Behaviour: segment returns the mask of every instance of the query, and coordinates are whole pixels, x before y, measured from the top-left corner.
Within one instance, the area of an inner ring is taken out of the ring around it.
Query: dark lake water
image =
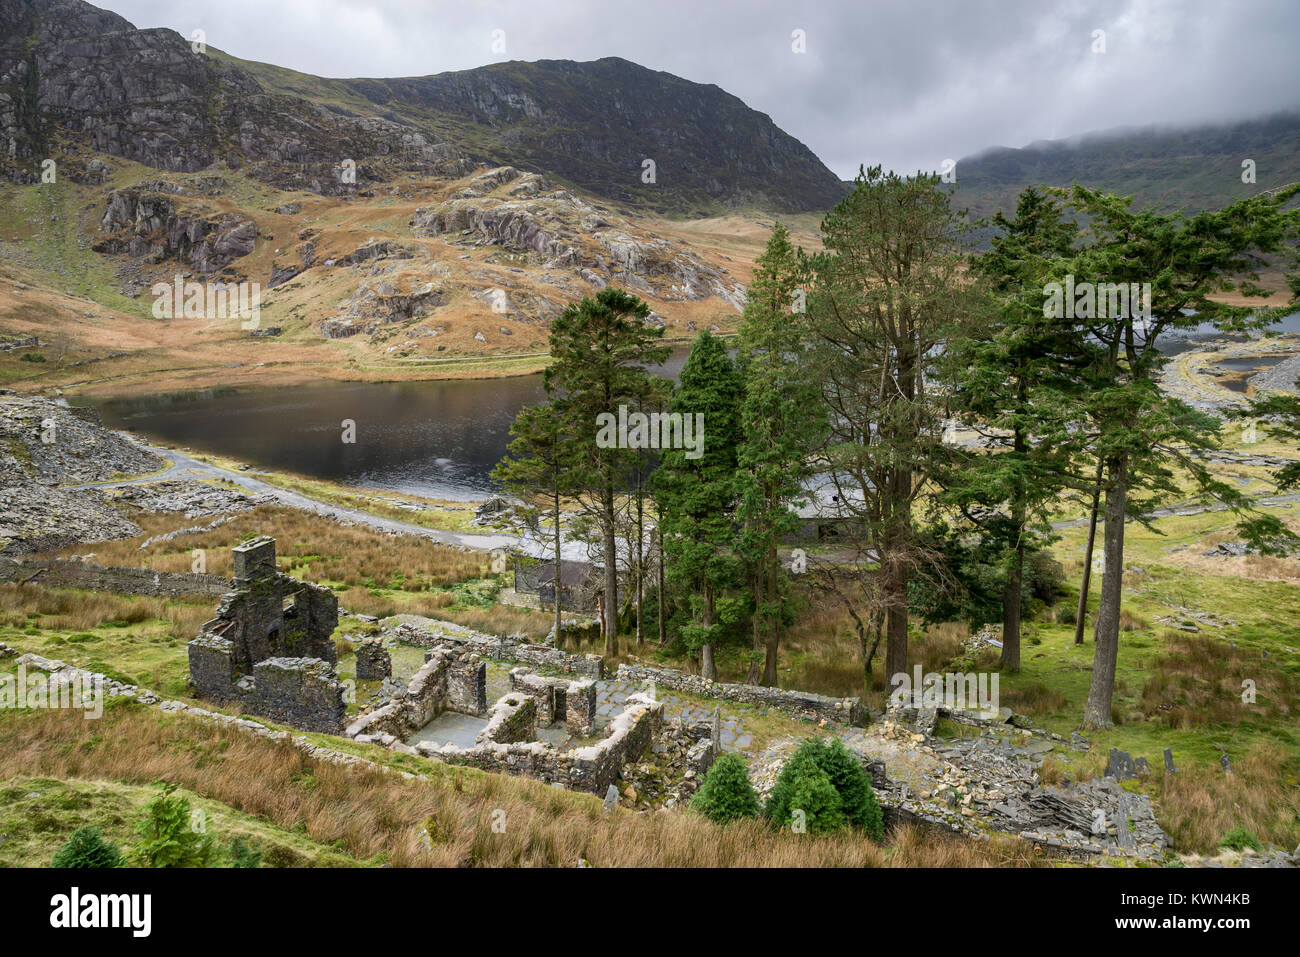
[[[250,464],[358,486],[457,500],[482,498],[495,490],[488,473],[505,453],[511,425],[520,408],[543,401],[542,378],[539,374],[501,379],[397,383],[339,383],[259,390],[212,389],[197,392],[96,401],[106,425],[175,445],[232,457]],[[683,365],[689,347],[682,345],[656,373],[675,378]],[[341,423],[347,418],[356,422],[356,443],[343,443]]]
[[[541,374],[501,379],[375,384],[330,383],[314,386],[253,390],[216,390],[97,401],[106,424],[168,443],[228,456],[264,468],[282,470],[357,486],[459,500],[481,498],[495,491],[488,474],[505,453],[511,424],[520,408],[541,402],[543,397]],[[1196,347],[1196,342],[1220,335],[1207,325],[1164,340],[1162,350],[1172,355]],[[677,378],[690,347],[682,343],[657,374]],[[340,440],[343,419],[356,421],[356,443],[347,445]],[[1274,328],[1284,332],[1300,332],[1299,312],[1286,318]]]

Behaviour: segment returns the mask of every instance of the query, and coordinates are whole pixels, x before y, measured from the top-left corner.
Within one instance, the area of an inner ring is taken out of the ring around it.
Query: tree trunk
[[[701,676],[708,680],[717,681],[717,676],[716,666],[714,660],[714,648],[712,642],[706,642],[701,647]],[[713,586],[705,584],[705,598],[704,627],[711,629],[715,616]]]
[[[604,498],[603,532],[604,542],[604,582],[603,627],[605,642],[605,656],[612,658],[618,654],[618,580],[616,535],[612,485],[606,484]]]
[[[1104,563],[1100,605],[1094,634],[1095,652],[1088,700],[1084,718],[1084,728],[1101,729],[1112,727],[1111,709],[1118,652],[1120,611],[1122,595],[1123,556],[1127,483],[1127,456],[1122,456],[1108,461],[1104,535]]]
[[[1076,618],[1076,624],[1074,644],[1083,644],[1086,610],[1091,576],[1092,560],[1099,508],[1103,465],[1099,462],[1097,477],[1093,491],[1093,498],[1090,512],[1089,527],[1085,552],[1082,583]]]
[[[644,640],[642,607],[643,593],[644,563],[644,525],[642,480],[640,467],[638,464],[637,475],[637,553],[635,567],[635,598],[636,616],[635,621],[636,643],[639,649]]]
[[[907,574],[900,561],[892,560],[889,566],[885,585],[887,602],[886,619],[886,652],[885,671],[886,683],[895,675],[907,673],[908,608],[907,603]]]
[[[777,684],[777,665],[782,626],[781,583],[779,572],[779,560],[774,541],[769,544],[768,561],[768,595],[769,607],[773,613],[773,620],[769,622],[763,677],[763,685],[774,688]]]
[[[1003,642],[1001,657],[1001,669],[1012,673],[1020,671],[1021,647],[1021,616],[1023,568],[1025,552],[1022,528],[1022,536],[1012,557],[1012,567],[1009,571],[1004,593]]]
[[[555,528],[554,539],[555,550],[553,571],[554,597],[554,638],[557,648],[561,643],[561,634],[562,618],[561,609],[563,581],[561,572],[562,566],[562,544],[560,514],[560,500],[559,489],[557,480],[553,501],[555,510],[554,515]]]
[[[663,537],[661,525],[655,527],[658,547],[657,588],[658,612],[657,619],[658,641],[660,646],[664,646],[666,639],[665,577]]]
[[[751,644],[751,655],[746,680],[746,684],[758,684],[761,672],[758,653],[765,645],[763,633],[763,579],[764,569],[761,563],[754,567],[751,578],[752,593],[754,604],[754,613],[752,619]]]
[[[1025,494],[1023,484],[1017,480],[1013,493],[1012,518],[1016,539],[1004,591],[1001,666],[1002,670],[1013,673],[1020,670],[1021,646],[1022,585],[1025,550],[1026,516]],[[1027,439],[1023,429],[1016,428],[1013,447],[1017,456],[1023,457],[1027,451]],[[1021,408],[1025,405],[1026,387],[1023,377],[1019,382],[1017,398]]]

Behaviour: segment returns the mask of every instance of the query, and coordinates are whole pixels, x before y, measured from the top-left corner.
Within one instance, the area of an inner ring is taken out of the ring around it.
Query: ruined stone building
[[[344,688],[333,669],[337,656],[332,636],[338,621],[337,598],[329,588],[297,580],[276,570],[274,539],[263,536],[233,548],[235,589],[221,597],[216,618],[202,624],[199,636],[188,643],[190,679],[199,697],[221,702],[241,704],[246,711],[303,729],[333,733],[340,731],[345,715]]]

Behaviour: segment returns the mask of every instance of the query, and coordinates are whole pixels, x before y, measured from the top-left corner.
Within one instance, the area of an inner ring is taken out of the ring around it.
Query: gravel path
[[[169,461],[169,467],[161,472],[133,478],[68,487],[72,490],[152,484],[165,481],[217,479],[233,483],[251,493],[270,496],[282,504],[339,521],[349,522],[394,534],[413,535],[451,546],[480,551],[491,551],[497,549],[519,549],[532,552],[537,545],[533,540],[510,534],[474,534],[435,529],[321,501],[297,492],[281,488],[261,480],[250,474],[199,461],[179,451],[163,449],[141,444],[143,448]],[[585,544],[572,543],[575,552],[581,550],[585,554]]]

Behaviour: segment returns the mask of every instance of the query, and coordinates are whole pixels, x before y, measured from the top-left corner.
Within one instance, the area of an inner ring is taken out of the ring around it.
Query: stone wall
[[[617,679],[641,682],[651,682],[655,685],[702,696],[778,709],[797,716],[814,720],[826,719],[846,724],[862,726],[866,717],[860,698],[832,698],[812,693],[753,685],[715,682],[674,669],[625,664],[619,664]]]
[[[296,580],[286,575],[275,573],[268,577],[245,582],[236,579],[237,589],[222,596],[215,619],[204,626],[204,631],[212,631],[232,641],[236,664],[242,672],[248,673],[257,662],[272,657],[311,657],[334,663],[338,658],[332,634],[337,625],[337,598],[329,588]]]
[[[469,749],[446,746],[419,745],[415,750],[420,755],[453,764],[472,766],[488,771],[531,777],[573,789],[602,794],[618,778],[623,765],[640,757],[648,747],[653,736],[662,725],[664,705],[639,694],[630,697],[625,710],[611,723],[608,736],[591,746],[563,751],[539,741],[520,743],[483,743]]]
[[[27,580],[49,587],[64,587],[171,598],[190,596],[217,598],[230,590],[232,581],[219,576],[204,574],[160,572],[152,569],[122,566],[106,567],[92,562],[58,559],[43,561],[29,559],[21,561],[0,557],[0,583]]]
[[[536,740],[538,722],[537,699],[523,694],[506,694],[493,707],[488,725],[476,737],[476,744],[498,743],[505,744]]]
[[[241,675],[234,662],[232,642],[206,633],[188,644],[191,681],[203,687],[205,697],[221,702],[238,704],[246,711],[301,729],[337,734],[342,727],[346,710],[343,685],[338,681],[332,666],[318,659],[277,657],[256,663],[252,675]]]
[[[439,622],[435,625],[422,625],[406,622],[396,626],[392,632],[399,640],[422,647],[434,647],[440,645],[458,646],[489,659],[521,662],[555,670],[559,672],[602,679],[604,674],[603,659],[597,655],[571,655],[550,646],[529,643],[524,635],[514,635],[504,638],[483,634],[450,622]]]
[[[376,639],[368,639],[361,642],[356,651],[356,677],[358,681],[367,680],[381,680],[391,676],[391,656],[384,646],[382,640]]]
[[[232,645],[229,640],[210,634],[202,634],[187,645],[191,682],[198,688],[202,688],[205,697],[218,701],[231,701],[241,694],[236,685],[238,675],[234,667]]]
[[[570,683],[567,690],[565,716],[567,729],[571,734],[579,736],[590,734],[596,723],[597,689],[594,680],[586,679]]]
[[[412,748],[403,741],[430,721],[446,703],[438,697],[453,669],[468,670],[457,650],[435,650],[404,696],[354,720],[343,734],[363,743],[375,743],[391,749],[494,772],[528,776],[573,789],[601,793],[619,776],[623,763],[640,758],[663,723],[664,705],[641,693],[630,696],[623,712],[614,719],[605,738],[593,745],[563,751],[532,738],[536,736],[540,702],[548,699],[546,692],[556,690],[564,681],[512,673],[512,683],[518,690],[502,697],[493,707],[490,720],[472,748],[421,743]],[[569,683],[565,690],[566,714],[580,713],[588,723],[582,730],[590,733],[595,707],[595,682],[586,679]],[[706,738],[692,758],[704,772],[713,757],[712,742]],[[486,670],[483,663],[471,658],[475,672]]]
[[[237,702],[249,711],[302,729],[338,733],[344,718],[343,688],[334,671],[337,654],[332,635],[337,623],[337,599],[329,588],[292,579],[275,570],[275,540],[263,536],[233,548],[235,589],[222,595],[215,618],[203,624],[199,636],[188,643],[190,680],[200,697]]]
[[[486,664],[479,660],[474,656],[462,656],[453,660],[448,670],[446,691],[447,697],[446,709],[466,714],[481,715],[487,711],[486,690]]]
[[[254,669],[254,687],[250,695],[242,699],[247,709],[281,723],[306,730],[335,734],[342,728],[346,712],[342,686],[338,681],[331,666],[320,659],[278,657],[258,662]]]
[[[610,724],[607,736],[596,744],[570,752],[574,761],[570,776],[571,786],[581,790],[601,791],[616,779],[623,763],[638,758],[648,748],[652,737],[662,724],[665,704],[639,693],[629,697],[626,707]]]
[[[427,653],[425,663],[412,678],[403,693],[384,705],[354,720],[344,732],[345,736],[371,742],[387,735],[399,740],[410,736],[446,710],[482,716],[486,709],[486,665],[476,658],[452,650],[438,649]]]
[[[536,699],[537,717],[539,724],[544,727],[551,724],[564,714],[569,682],[565,680],[538,675],[522,668],[515,668],[510,671],[509,676],[512,690]]]

